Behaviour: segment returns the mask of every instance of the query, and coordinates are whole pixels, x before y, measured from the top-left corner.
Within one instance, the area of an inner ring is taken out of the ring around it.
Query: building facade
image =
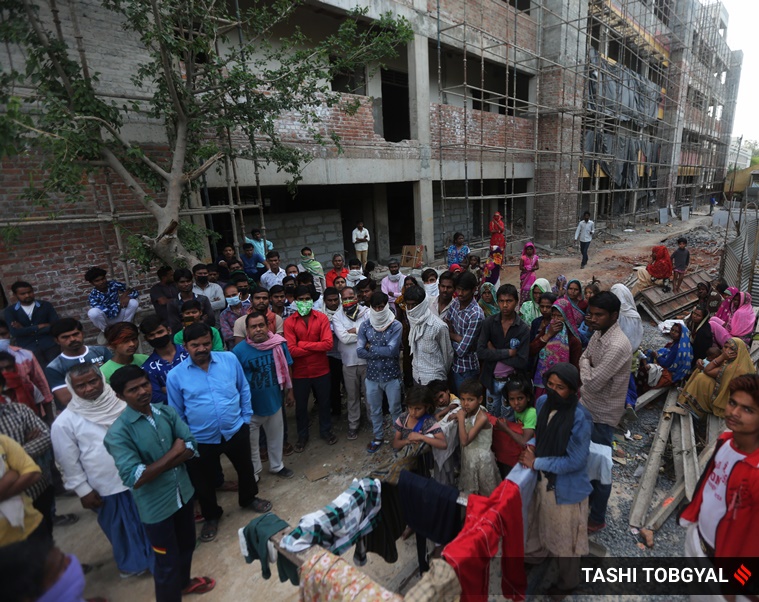
[[[298,259],[300,247],[307,243],[323,263],[335,252],[353,253],[349,235],[360,218],[372,233],[370,257],[384,261],[407,245],[424,244],[429,258],[441,254],[458,231],[470,242],[487,241],[489,217],[497,210],[505,216],[511,252],[529,238],[554,247],[569,242],[582,211],[589,210],[595,219],[627,220],[665,206],[701,202],[724,181],[742,60],[727,44],[728,16],[720,2],[706,4],[693,0],[379,0],[369,4],[369,19],[388,11],[410,20],[415,38],[384,66],[332,81],[333,88],[360,102],[359,110],[350,116],[336,108],[323,110],[322,129],[341,135],[343,154],[311,143],[306,129],[295,118],[282,120],[282,138],[313,151],[295,196],[288,192],[284,174],[264,168],[260,175],[262,209],[255,206],[258,194],[253,164],[237,161],[236,180],[242,202],[230,201],[228,173],[208,172],[204,190],[182,214],[221,234],[222,241],[241,241],[243,232],[262,225],[286,261]],[[117,278],[144,285],[146,277],[122,260],[126,251],[121,235],[139,230],[145,214],[118,177],[108,172],[91,177],[86,200],[61,210],[51,219],[37,210],[27,215],[18,200],[37,164],[34,156],[23,155],[1,161],[0,220],[21,232],[15,243],[2,245],[2,287],[8,295],[10,283],[20,277],[36,282],[42,294],[79,313],[87,286],[80,273],[90,264],[109,265]],[[118,24],[118,18],[92,0],[76,0],[86,48],[105,94],[118,98],[137,93],[129,78],[145,52]],[[327,34],[352,4],[343,0],[324,0],[298,7],[288,27],[300,26],[313,39]],[[124,128],[130,138],[148,143],[159,153],[164,144],[162,130],[138,119]],[[221,250],[209,246],[210,257]]]

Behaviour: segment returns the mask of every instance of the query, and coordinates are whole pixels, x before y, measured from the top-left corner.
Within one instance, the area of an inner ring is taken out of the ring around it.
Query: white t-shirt
[[[365,228],[362,230],[355,228],[352,233],[352,241],[354,245],[355,251],[368,251],[368,242],[370,239],[369,231]],[[363,239],[366,238],[366,242],[355,242],[359,239]]]
[[[721,447],[715,458],[714,468],[706,482],[703,489],[703,498],[698,520],[698,527],[702,537],[710,546],[714,547],[716,538],[716,528],[726,512],[728,502],[725,498],[727,489],[727,482],[730,474],[735,464],[746,457],[744,453],[737,451],[733,446],[733,440],[731,439]]]
[[[21,304],[21,308],[22,308],[29,318],[31,321],[32,315],[32,314],[36,306],[35,302],[30,304],[29,306]]]

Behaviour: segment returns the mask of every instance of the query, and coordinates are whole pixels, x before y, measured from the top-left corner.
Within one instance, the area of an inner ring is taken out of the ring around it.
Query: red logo
[[[741,565],[735,573],[734,578],[741,583],[744,587],[752,574],[744,565]]]

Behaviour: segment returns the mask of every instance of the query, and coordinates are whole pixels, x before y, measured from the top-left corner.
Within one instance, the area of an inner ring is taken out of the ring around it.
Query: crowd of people
[[[698,302],[687,319],[661,325],[671,341],[661,349],[643,349],[643,325],[633,294],[654,285],[679,291],[689,262],[685,238],[673,255],[658,245],[632,291],[620,283],[583,282],[560,275],[553,284],[536,274],[541,267],[535,244],[525,243],[520,259],[520,283],[500,283],[505,231],[499,213],[491,221],[490,253],[483,266],[457,232],[447,253],[448,270],[423,269],[419,277],[403,274],[398,260],[389,260],[387,274],[377,283],[365,253],[370,237],[360,221],[353,233],[356,258],[335,254],[327,272],[307,246],[297,262],[282,266],[279,250],[256,229],[240,250],[225,244],[217,262],[176,269],[161,267],[149,294],[153,310],[137,317],[139,293],[93,266],[83,276],[91,284],[88,317],[108,346],[84,344],[84,327],[76,317],[59,317],[49,302],[36,299],[32,283],[18,281],[11,286],[15,299],[0,322],[0,564],[33,556],[60,565],[56,578],[44,580],[51,600],[79,579],[81,566],[52,545],[52,531],[77,519],[55,514],[55,485],[76,494],[83,508],[95,512],[123,578],[152,572],[157,601],[179,600],[183,594],[208,592],[217,584],[211,576],[191,576],[196,521],[202,523],[199,538],[204,544],[215,540],[223,513],[216,491],[237,491],[239,506],[260,514],[269,512],[274,504],[258,494],[264,464],[275,478],[292,479],[299,461],[287,457],[307,450],[311,433],[310,402],[312,397],[319,437],[330,447],[339,441],[333,425],[345,415],[347,441],[356,441],[366,430],[365,452],[375,455],[389,439],[394,453],[376,468],[385,479],[403,469],[466,493],[489,497],[512,471],[532,471],[540,476],[526,519],[525,560],[562,557],[556,590],[567,593],[578,585],[577,559],[588,551],[588,534],[604,529],[612,479],[589,468],[599,456],[610,462],[614,430],[635,420],[636,396],[652,388],[680,385],[678,403],[700,418],[709,413],[725,418],[730,430],[707,470],[722,470],[724,478],[704,484],[683,517],[699,527],[687,536],[718,555],[724,546],[724,487],[736,487],[729,470],[759,448],[759,378],[748,352],[756,323],[750,295],[719,281],[698,286]],[[594,226],[585,214],[576,232],[585,266]],[[227,456],[238,479],[226,480],[220,456]],[[43,584],[19,599],[43,599]],[[141,338],[153,353],[139,354]]]

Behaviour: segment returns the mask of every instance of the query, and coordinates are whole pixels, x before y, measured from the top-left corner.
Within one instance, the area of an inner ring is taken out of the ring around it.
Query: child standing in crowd
[[[454,395],[450,393],[448,382],[444,380],[433,380],[426,386],[431,392],[436,407],[435,412],[435,418],[439,424],[446,441],[447,446],[443,449],[433,449],[434,467],[433,478],[441,484],[455,486],[455,470],[458,464],[458,428],[456,416],[456,412],[460,412],[461,406],[460,400]]]
[[[673,293],[679,293],[681,284],[690,262],[690,254],[686,247],[687,245],[687,238],[681,237],[677,239],[678,248],[671,254],[671,258],[673,265]]]
[[[173,340],[174,344],[179,345],[184,345],[184,329],[193,324],[202,321],[202,303],[196,299],[191,299],[183,303],[181,307],[181,312],[183,329],[176,333]],[[212,334],[212,351],[224,351],[224,347],[221,335],[215,327],[210,327]]]
[[[539,268],[539,258],[536,252],[535,245],[531,242],[527,242],[523,248],[519,266],[520,272],[520,302],[523,303],[529,300],[530,292],[532,286],[536,279],[535,273]]]
[[[482,277],[481,261],[479,256],[470,254],[468,257],[468,264],[467,268],[469,272],[473,273],[479,282],[481,281]]]
[[[504,409],[500,418],[490,417],[490,422],[494,429],[493,436],[493,450],[500,475],[503,479],[518,461],[519,456],[526,445],[533,437],[537,420],[537,413],[533,406],[533,390],[529,380],[516,378],[509,381],[505,386],[505,390],[510,408],[508,412]]]
[[[437,449],[445,449],[447,444],[440,426],[435,417],[435,408],[433,395],[429,387],[418,385],[410,389],[405,400],[407,408],[394,423],[395,435],[392,445],[393,449],[398,450],[405,446],[417,443],[426,443]]]
[[[457,413],[459,439],[462,449],[459,488],[462,492],[475,493],[489,497],[500,481],[494,455],[491,449],[493,437],[493,430],[488,418],[488,413],[482,406],[484,394],[484,386],[476,379],[472,378],[464,381],[459,388],[459,394],[463,411]]]

